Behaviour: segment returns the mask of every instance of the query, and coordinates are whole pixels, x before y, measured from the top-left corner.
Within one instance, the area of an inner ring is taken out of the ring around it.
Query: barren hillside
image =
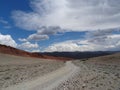
[[[70,60],[71,58],[57,57],[53,56],[45,55],[38,53],[32,53],[28,52],[18,49],[8,46],[2,45],[0,45],[0,53],[13,55],[26,57],[30,57],[41,58],[48,59],[61,60]]]

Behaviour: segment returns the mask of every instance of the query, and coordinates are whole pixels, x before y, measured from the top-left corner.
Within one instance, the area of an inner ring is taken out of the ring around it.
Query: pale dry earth
[[[113,55],[103,56],[105,57],[92,58],[88,60],[89,59],[84,59],[83,61],[77,60],[78,61],[73,61],[73,62],[76,66],[80,67],[80,72],[75,76],[70,78],[66,81],[60,84],[60,85],[53,89],[54,90],[120,90],[120,54],[117,54]]]
[[[41,77],[35,79],[31,81],[26,82],[18,84],[19,85],[14,85],[10,87],[3,89],[4,90],[52,90],[56,87],[63,82],[64,82],[69,78],[74,76],[79,71],[79,67],[76,67],[73,63],[72,65],[71,61],[67,61],[69,62],[66,62],[66,65],[59,69],[49,73]]]
[[[5,88],[1,90],[120,90],[120,54],[111,55],[100,57],[88,59],[72,61],[67,61],[66,63],[58,61],[44,60],[29,58],[25,58],[13,56],[7,56],[9,55],[3,56],[5,55],[1,54],[2,59],[0,58],[0,83],[1,87]],[[7,61],[5,60],[7,57]]]
[[[53,71],[58,69],[59,68],[64,66],[64,62],[53,60],[39,59],[35,58],[31,58],[21,57],[8,55],[2,54],[0,54],[0,90],[3,88],[10,87],[8,86],[16,85],[23,82],[30,81],[31,81],[37,78],[38,77],[42,76]]]

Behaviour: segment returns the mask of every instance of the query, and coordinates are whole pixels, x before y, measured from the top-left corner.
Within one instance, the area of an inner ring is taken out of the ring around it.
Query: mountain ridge
[[[45,52],[41,54],[48,55],[58,57],[64,57],[68,58],[69,56],[69,58],[80,59],[90,58],[102,56],[109,55],[120,52],[118,51],[99,51],[91,52],[93,51],[90,51],[86,52]]]
[[[39,58],[48,59],[61,60],[69,60],[72,58],[58,57],[48,55],[44,55],[40,53],[35,53],[29,52],[15,48],[10,46],[2,45],[0,43],[0,53],[12,55],[26,57],[30,57]]]

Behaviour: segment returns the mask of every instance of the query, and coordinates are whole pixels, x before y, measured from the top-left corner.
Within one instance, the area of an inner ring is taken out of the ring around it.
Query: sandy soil
[[[66,81],[62,83],[57,87],[52,90],[120,90],[120,65],[114,61],[114,64],[113,61],[111,60],[109,61],[112,61],[112,63],[104,63],[100,61],[99,60],[97,57],[98,61],[97,59],[98,63],[94,58],[94,62],[93,63],[93,59],[85,61],[73,61],[73,62],[76,66],[80,67],[80,72],[77,73],[76,76],[70,78]],[[117,60],[115,59],[114,59],[113,60]]]
[[[75,75],[77,75],[75,74],[79,71],[79,67],[77,67],[69,61],[65,63],[67,64],[66,65],[59,69],[47,74],[43,76],[38,78],[31,81],[26,82],[16,85],[9,87],[3,90],[54,90],[52,89],[58,86],[60,85],[58,84],[60,84],[69,78]]]
[[[14,56],[2,54],[0,54],[0,89],[5,88],[9,86],[18,84],[24,82],[31,80],[33,80],[38,77],[42,76],[55,70],[56,70],[61,67],[64,66],[64,62],[52,60],[39,59],[33,58],[29,58]]]
[[[0,60],[0,62],[2,62],[0,69],[0,83],[1,87],[8,87],[1,90],[120,90],[120,55],[118,54],[119,55],[114,55],[88,59],[82,60],[71,61],[67,61],[66,64],[63,62],[54,61],[48,60],[40,60],[34,59],[34,61],[30,58],[28,59],[24,58],[21,59],[21,56],[19,61],[11,61],[13,62],[12,63],[8,61],[6,62],[4,59]],[[18,57],[14,57],[13,56],[11,60],[15,59],[14,60],[18,59]],[[4,58],[11,58],[11,56],[9,56],[3,57],[4,55],[1,57]],[[24,59],[25,62],[23,63],[22,59]],[[8,62],[9,62],[9,64],[7,63]]]

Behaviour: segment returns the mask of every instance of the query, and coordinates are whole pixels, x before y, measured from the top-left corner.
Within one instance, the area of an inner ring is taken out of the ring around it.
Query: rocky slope
[[[80,67],[80,71],[73,77],[69,78],[69,79],[62,83],[57,87],[53,90],[120,90],[120,53],[117,53],[119,54],[110,55],[96,58],[86,59],[80,61],[80,60],[73,61],[73,62],[76,66]]]
[[[29,57],[33,57],[40,58],[49,59],[62,60],[70,60],[70,58],[58,57],[48,55],[44,55],[39,53],[32,53],[21,50],[8,46],[2,45],[0,45],[0,53],[13,55],[20,56]]]
[[[20,83],[25,82],[30,80],[31,81],[37,78],[45,75],[60,68],[64,66],[64,62],[59,60],[52,60],[36,58],[26,57],[15,56],[4,54],[0,54],[0,90],[3,88],[5,88],[12,85],[16,85]]]

